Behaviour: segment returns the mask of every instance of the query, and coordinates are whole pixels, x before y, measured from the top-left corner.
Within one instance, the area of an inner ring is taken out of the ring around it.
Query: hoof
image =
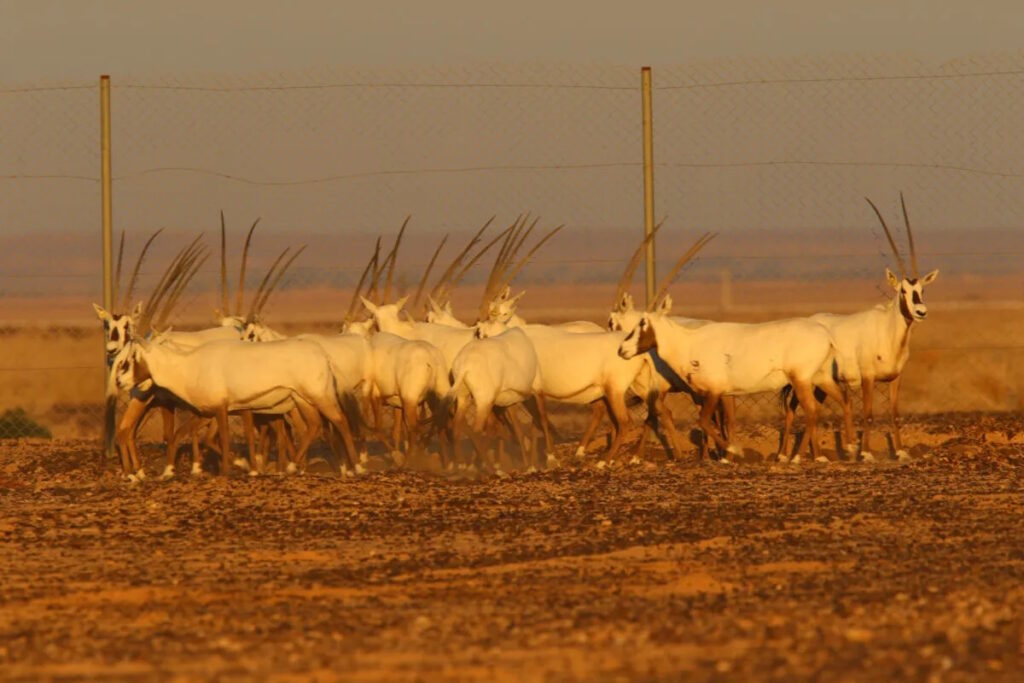
[[[139,481],[145,480],[146,478],[146,474],[144,469],[140,467],[135,473],[135,475]]]
[[[293,462],[289,462],[284,470],[288,474],[295,474],[297,471],[297,465]]]
[[[166,480],[174,478],[175,470],[174,465],[167,465],[164,470],[160,476],[160,480]]]
[[[778,453],[777,458],[778,462],[781,463],[785,464],[790,462],[790,459],[787,455],[783,453]]]
[[[510,475],[502,470],[497,468],[494,472],[495,476],[500,479],[508,479]]]
[[[599,460],[595,465],[597,469],[602,470],[607,466],[607,462],[603,460]]]
[[[737,456],[743,456],[743,451],[741,447],[735,445],[731,445],[727,447],[726,452],[728,455]]]
[[[191,475],[196,476],[202,475],[202,469],[199,463],[193,463],[191,470]]]
[[[896,455],[897,459],[901,462],[908,462],[913,460],[908,451],[901,449],[896,451]]]
[[[864,462],[875,462],[875,459],[872,453],[868,451],[861,451],[861,457]]]
[[[820,455],[815,458],[815,462],[820,463],[829,463],[830,461],[827,457]]]
[[[574,453],[574,457],[581,458],[585,457],[585,449],[581,447],[578,447]]]
[[[233,461],[233,465],[245,471],[249,471],[250,467],[249,462],[241,458],[237,458]]]
[[[354,470],[356,475],[362,475],[367,473],[367,469],[360,463],[356,463]]]
[[[790,461],[791,464],[799,464],[802,459],[802,455],[798,454],[793,456],[793,457]]]
[[[140,480],[138,478],[134,473],[129,473],[126,478],[128,483],[132,485],[138,484]]]
[[[728,458],[723,456],[716,461],[712,460],[718,464],[723,465],[731,465],[732,463]]]
[[[250,470],[247,474],[251,477],[255,477],[260,476],[260,472],[257,470]]]
[[[629,463],[631,465],[637,465],[641,464],[641,459],[637,456],[634,455],[630,460]]]
[[[359,453],[359,462],[363,464],[367,463],[369,459],[368,453],[367,451],[363,451]]]
[[[844,450],[848,455],[852,457],[856,457],[858,448],[855,444],[847,444],[844,448]]]
[[[555,468],[560,466],[560,461],[557,457],[553,455],[549,455],[547,458],[547,469]]]

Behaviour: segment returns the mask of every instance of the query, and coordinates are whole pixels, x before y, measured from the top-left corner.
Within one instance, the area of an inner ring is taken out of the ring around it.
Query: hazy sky
[[[559,61],[618,64],[673,63],[725,56],[821,54],[835,52],[909,52],[940,60],[975,52],[1019,50],[1024,32],[1024,4],[1019,0],[859,0],[841,3],[818,0],[585,1],[521,0],[498,2],[483,0],[429,0],[422,2],[311,0],[0,0],[0,81],[15,82],[43,79],[91,78],[102,72],[141,74],[190,71],[258,71],[359,64],[412,64],[478,61]]]

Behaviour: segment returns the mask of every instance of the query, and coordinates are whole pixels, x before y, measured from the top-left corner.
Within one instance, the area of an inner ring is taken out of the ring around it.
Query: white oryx
[[[348,421],[342,409],[330,357],[317,343],[297,339],[254,344],[241,341],[217,341],[187,351],[158,339],[152,341],[134,340],[125,350],[116,369],[119,385],[126,390],[148,379],[156,386],[169,391],[201,415],[216,418],[221,444],[221,474],[227,475],[230,465],[230,441],[227,419],[229,413],[243,410],[281,414],[298,409],[307,428],[297,449],[298,459],[303,462],[308,448],[320,429],[322,416],[334,425],[342,435],[348,453],[355,453]]]
[[[936,279],[939,270],[934,270],[920,278],[913,236],[902,193],[900,199],[910,251],[910,266],[909,270],[881,213],[871,200],[867,199],[880,221],[899,268],[899,277],[886,267],[886,279],[895,292],[891,300],[870,309],[847,315],[823,313],[810,318],[824,325],[831,331],[837,347],[836,362],[838,379],[842,384],[860,385],[863,405],[863,431],[860,452],[864,461],[874,461],[870,441],[873,424],[872,400],[875,382],[889,382],[889,399],[893,445],[896,457],[907,461],[910,455],[903,447],[899,429],[898,399],[901,373],[909,358],[911,334],[914,324],[927,318],[928,310],[923,301],[923,288]],[[846,396],[842,402],[844,414],[844,433],[847,452],[856,455],[857,447],[853,438],[850,397]],[[792,401],[786,400],[786,432],[790,427],[795,407]],[[826,373],[824,369],[815,380],[816,386]]]
[[[799,462],[805,440],[809,439],[811,452],[816,459],[821,459],[816,438],[817,405],[813,395],[814,380],[819,370],[835,362],[835,344],[826,326],[808,319],[794,319],[755,324],[731,323],[710,323],[692,330],[656,313],[644,313],[638,323],[621,344],[619,354],[624,358],[633,358],[655,348],[660,358],[696,392],[705,398],[700,414],[700,425],[706,437],[702,440],[701,457],[706,456],[709,436],[728,453],[737,454],[741,451],[713,426],[711,417],[721,397],[778,390],[791,383],[807,417],[807,428],[798,445],[793,462]],[[835,399],[841,396],[839,388],[829,379],[822,378],[820,388]],[[781,462],[789,461],[787,444],[783,443],[778,457]]]
[[[518,421],[508,413],[508,408],[519,403],[532,403],[531,413],[536,413],[544,430],[546,443],[550,444],[543,391],[542,373],[534,347],[523,331],[516,328],[509,328],[499,323],[481,322],[473,330],[473,338],[456,356],[451,368],[452,383],[447,402],[454,401],[453,433],[457,439],[458,429],[468,410],[471,398],[474,408],[470,429],[478,459],[484,457],[487,449],[480,439],[489,417],[493,416],[508,427],[519,443],[521,454],[525,461],[528,452],[533,451],[533,466],[540,466],[536,450],[528,447]]]
[[[404,424],[407,440],[406,454],[412,454],[420,444],[420,405],[426,403],[432,413],[436,430],[441,432],[442,446],[441,454],[442,466],[446,466],[445,424],[447,407],[442,404],[450,389],[448,364],[439,349],[428,342],[417,340],[410,340],[384,332],[379,332],[368,338],[370,351],[369,374],[371,385],[372,398],[398,409],[402,418],[395,418],[392,441],[397,453],[401,439],[401,428]]]

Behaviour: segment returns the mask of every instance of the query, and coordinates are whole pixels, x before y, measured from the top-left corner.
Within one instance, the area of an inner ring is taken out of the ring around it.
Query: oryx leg
[[[735,433],[734,425],[735,421],[735,404],[736,400],[735,396],[727,395],[722,395],[719,400],[719,411],[718,415],[723,436],[730,445],[726,449],[728,455],[737,456],[742,455],[742,449],[732,444],[731,438]]]
[[[220,472],[221,476],[228,476],[231,464],[230,449],[230,434],[228,426],[228,411],[226,406],[220,406],[216,412],[217,427],[220,438],[221,456],[221,467]]]
[[[630,416],[626,405],[624,392],[618,391],[606,391],[607,406],[615,428],[614,436],[605,457],[610,460],[614,458],[624,440],[626,432],[630,423]]]
[[[296,467],[301,472],[305,471],[308,450],[314,439],[318,436],[322,426],[321,416],[315,407],[301,399],[295,397],[295,405],[302,416],[302,420],[306,427],[296,449]]]
[[[527,457],[528,449],[521,426],[509,407],[503,407],[495,406],[494,413],[509,431],[510,435],[514,436],[518,444],[520,452],[520,465],[525,468],[527,465]]]
[[[345,449],[345,459],[348,466],[353,472],[357,471],[355,459],[358,457],[353,438],[349,421],[344,411],[337,401],[323,400],[317,407],[320,413],[332,424],[336,427],[341,434]]]
[[[892,433],[893,447],[897,458],[902,461],[910,460],[910,455],[903,447],[900,432],[901,420],[898,409],[898,401],[900,382],[900,376],[898,375],[890,382],[889,389],[889,400],[892,425]]]
[[[810,444],[810,453],[815,459],[819,459],[820,455],[816,435],[816,428],[818,408],[817,402],[814,396],[814,386],[809,382],[793,382],[793,389],[805,414],[806,428],[799,441],[792,462],[800,462],[805,442],[809,440]]]
[[[861,444],[861,456],[864,461],[874,461],[874,457],[871,451],[870,437],[873,425],[873,409],[874,379],[865,377],[861,381],[862,398],[863,408],[863,420]]]
[[[406,454],[406,460],[417,455],[420,449],[419,410],[419,403],[413,398],[403,398],[402,415],[401,415],[404,425],[407,439]]]
[[[712,417],[721,398],[721,394],[710,393],[705,396],[699,416],[699,424],[703,433],[699,459],[703,460],[709,457],[709,441],[713,440],[718,448],[724,451],[728,450],[729,444],[713,423]]]
[[[135,442],[135,433],[154,398],[150,395],[147,399],[131,398],[126,409],[122,415],[115,433],[115,442],[118,449],[124,475],[134,475],[138,468],[137,446]]]
[[[607,412],[604,398],[595,401],[590,404],[592,409],[591,418],[578,445],[575,453],[576,457],[584,457],[586,449],[603,416]]]
[[[665,443],[667,458],[673,460],[677,458],[679,451],[679,437],[675,425],[674,417],[667,403],[667,395],[659,392],[653,394],[653,400],[649,400],[649,412],[653,411],[654,419],[654,427]],[[646,433],[641,439],[640,457],[643,453],[643,444],[646,440]]]
[[[779,462],[788,462],[790,458],[790,438],[792,434],[792,427],[795,419],[796,409],[799,403],[791,384],[790,391],[786,392],[784,391],[782,399],[784,411],[784,424],[779,446],[778,459]]]
[[[552,429],[548,417],[546,407],[546,399],[542,393],[538,393],[532,397],[525,400],[524,405],[529,413],[534,424],[541,429],[544,436],[546,452],[550,453],[553,451]]]
[[[839,387],[836,383],[829,381],[818,386],[825,393],[826,397],[831,398],[839,404],[842,410],[843,416],[843,426],[840,432],[840,449],[844,452],[849,452],[850,446],[853,440],[853,435],[851,407],[845,391]]]

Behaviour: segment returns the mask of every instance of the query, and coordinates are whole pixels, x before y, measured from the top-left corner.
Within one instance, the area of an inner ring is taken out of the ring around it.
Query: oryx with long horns
[[[837,346],[835,375],[843,385],[860,384],[863,407],[863,431],[860,447],[861,457],[868,462],[874,460],[870,440],[873,424],[873,395],[875,382],[889,382],[889,405],[892,424],[892,444],[897,459],[906,460],[910,457],[902,444],[898,406],[901,372],[909,359],[911,334],[914,324],[927,318],[928,310],[923,300],[923,289],[937,278],[938,269],[920,277],[914,239],[902,192],[900,202],[909,246],[910,268],[906,263],[881,212],[871,200],[865,197],[881,224],[899,269],[899,276],[886,267],[886,280],[895,293],[889,302],[853,314],[843,315],[824,313],[815,315],[810,318],[824,325],[831,331]],[[848,394],[842,401],[844,416],[843,444],[850,454],[856,454],[857,446],[853,443],[852,410]],[[786,400],[786,436],[789,430],[795,408],[793,400]],[[814,382],[818,384],[831,369],[824,368]]]

